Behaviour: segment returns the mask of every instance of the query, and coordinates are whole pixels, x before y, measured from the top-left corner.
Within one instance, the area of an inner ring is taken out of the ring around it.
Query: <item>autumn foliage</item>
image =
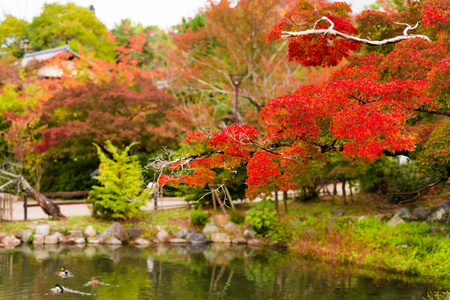
[[[259,118],[260,131],[243,124],[230,126],[218,132],[195,132],[188,135],[187,142],[203,146],[203,152],[177,161],[175,169],[180,170],[182,165],[185,171],[177,174],[169,171],[164,178],[197,186],[214,180],[213,171],[218,168],[229,170],[247,166],[247,196],[251,198],[266,195],[275,190],[286,190],[291,189],[295,175],[307,171],[310,160],[327,161],[327,153],[340,152],[351,162],[370,163],[384,155],[406,154],[419,162],[419,170],[447,179],[450,174],[450,163],[448,159],[448,138],[449,96],[449,63],[448,2],[441,0],[406,3],[402,10],[381,12],[365,11],[355,18],[350,15],[350,7],[344,3],[328,3],[324,1],[301,1],[278,22],[268,34],[267,40],[280,39],[283,31],[301,31],[312,29],[316,21],[326,15],[334,24],[334,29],[354,36],[358,36],[358,27],[362,27],[364,38],[383,39],[401,35],[406,25],[394,25],[393,21],[404,21],[413,25],[420,21],[424,24],[417,29],[420,34],[430,35],[431,42],[420,38],[411,38],[391,45],[379,47],[383,51],[374,51],[375,46],[364,46],[353,41],[334,36],[325,36],[312,34],[289,38],[289,59],[306,66],[332,66],[342,62],[342,66],[332,74],[327,82],[316,85],[301,86],[294,92],[271,99],[261,111]],[[315,28],[328,28],[330,24],[320,20]],[[411,29],[408,34],[415,34]]]

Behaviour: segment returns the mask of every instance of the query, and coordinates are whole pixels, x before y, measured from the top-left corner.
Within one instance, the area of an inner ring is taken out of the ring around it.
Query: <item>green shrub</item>
[[[206,224],[209,220],[209,218],[207,214],[203,212],[204,211],[200,208],[196,210],[192,210],[190,216],[190,223],[198,226],[202,226]]]
[[[236,224],[241,224],[245,222],[245,215],[242,214],[238,212],[232,212],[230,216],[230,221]]]
[[[136,217],[140,210],[140,208],[150,196],[145,190],[142,190],[141,175],[141,167],[136,157],[128,155],[129,150],[134,144],[129,145],[124,151],[120,152],[114,147],[110,141],[107,141],[105,147],[111,154],[113,158],[109,158],[95,143],[100,161],[99,174],[95,177],[99,182],[101,186],[94,186],[89,195],[87,202],[92,203],[92,207],[94,216],[105,219],[122,220],[127,220]]]
[[[256,233],[271,240],[271,242],[276,243],[281,243],[285,242],[287,237],[284,229],[281,223],[277,217],[277,214],[274,208],[275,204],[274,200],[268,199],[264,199],[256,205],[256,207],[251,209],[246,212],[246,216],[245,220],[249,225],[253,227]]]

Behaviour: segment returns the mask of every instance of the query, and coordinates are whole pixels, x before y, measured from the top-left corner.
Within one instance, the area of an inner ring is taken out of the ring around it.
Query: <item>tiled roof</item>
[[[26,54],[22,60],[21,64],[24,68],[31,60],[35,59],[41,62],[56,56],[60,54],[68,52],[72,53],[75,57],[79,57],[79,54],[71,50],[71,48],[67,45],[63,46],[57,48],[49,49],[37,52],[29,53]]]

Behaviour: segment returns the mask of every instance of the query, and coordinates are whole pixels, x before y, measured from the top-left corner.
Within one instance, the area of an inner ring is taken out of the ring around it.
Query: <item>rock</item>
[[[388,222],[388,226],[391,227],[393,227],[401,223],[405,223],[405,222],[399,215],[395,214],[393,218]]]
[[[444,227],[440,229],[442,230],[441,231],[444,236],[450,236],[450,229]]]
[[[75,244],[75,239],[76,241],[77,237],[68,237],[65,241],[66,244],[70,244],[71,245]]]
[[[404,220],[408,220],[408,221],[412,220],[416,220],[417,218],[416,216],[412,214],[410,210],[407,208],[401,208],[396,210],[395,210],[394,214],[398,215],[398,216]]]
[[[204,234],[211,234],[216,233],[220,231],[220,229],[214,221],[209,221],[205,226],[202,232]]]
[[[168,235],[167,231],[163,230],[161,231],[159,231],[156,235],[156,239],[160,241],[160,242],[164,242],[165,241],[169,238],[169,233]]]
[[[428,216],[427,221],[428,222],[433,223],[450,224],[450,206],[448,207],[442,207],[438,208]]]
[[[121,223],[116,222],[110,227],[113,227],[114,231],[114,237],[122,241],[124,241],[128,240],[128,235],[126,231],[120,224]]]
[[[368,216],[360,216],[359,218],[358,216],[358,221],[362,221],[368,218],[366,217]]]
[[[44,237],[44,244],[49,245],[53,245],[58,244],[58,236],[56,235],[48,235]]]
[[[21,240],[23,233],[22,231],[19,231],[15,232],[14,236],[16,237],[16,238]]]
[[[215,243],[229,243],[232,241],[227,233],[221,233],[217,232],[219,233],[213,233],[211,236],[211,241]]]
[[[432,234],[433,234],[437,233],[438,229],[437,227],[430,227],[429,229],[429,233]]]
[[[121,241],[118,239],[114,237],[110,237],[109,239],[105,240],[105,243],[111,245],[122,245],[122,241]]]
[[[149,241],[145,239],[139,238],[137,238],[134,242],[135,245],[142,246],[146,246],[150,245],[150,241]]]
[[[34,234],[33,237],[33,245],[43,245],[44,243],[44,235],[40,234]]]
[[[379,220],[380,222],[384,220],[385,219],[385,215],[381,214],[377,214],[379,215],[375,215],[375,218]]]
[[[47,225],[40,225],[36,226],[36,234],[41,234],[45,236],[45,235],[49,235],[50,229],[51,228]]]
[[[414,214],[420,219],[426,219],[431,213],[432,212],[430,208],[424,207],[419,207],[414,210]]]
[[[4,244],[4,246],[14,245],[18,245],[22,242],[13,235],[9,235],[11,236],[7,236],[2,239],[2,244]]]
[[[180,238],[172,238],[174,239],[170,239],[169,242],[169,243],[174,244],[185,244],[188,242],[184,239]]]
[[[193,232],[188,229],[184,229],[179,231],[175,234],[176,238],[180,239],[184,239],[185,238],[190,234]]]
[[[186,237],[186,241],[189,243],[196,244],[206,244],[210,242],[207,236],[203,234],[197,233],[192,233]]]
[[[246,240],[242,237],[240,237],[233,239],[231,242],[231,243],[236,244],[246,244]]]
[[[225,230],[230,230],[234,229],[237,225],[236,224],[232,222],[228,222],[224,227]]]
[[[244,238],[249,239],[255,238],[256,237],[256,233],[255,232],[252,228],[247,228],[249,229],[244,230]]]
[[[450,207],[450,201],[448,198],[446,201],[442,202],[436,206],[436,210],[443,208],[447,208]]]
[[[99,240],[95,239],[88,239],[88,244],[99,244]]]
[[[64,242],[68,239],[66,237],[63,233],[57,232],[53,234],[56,235],[58,239],[58,243],[66,243]]]
[[[232,234],[235,236],[241,236],[242,235],[242,231],[238,229],[234,229],[236,230],[233,230]]]
[[[247,239],[247,244],[250,245],[259,245],[263,244],[263,241],[261,239],[257,238],[253,238],[248,240]]]
[[[74,241],[75,244],[85,244],[86,242],[85,238],[79,237],[80,238],[76,238]]]
[[[144,230],[143,230],[136,226],[132,226],[128,231],[128,235],[130,239],[135,239],[137,238],[144,233]]]
[[[85,228],[83,232],[85,236],[89,238],[90,237],[95,237],[97,235],[97,231],[90,225],[89,226]]]
[[[345,211],[341,210],[330,210],[328,211],[332,214],[330,215],[341,217],[339,216],[343,216],[345,213]]]
[[[34,232],[30,229],[25,229],[22,234],[22,235],[21,239],[23,243],[29,243],[30,241],[30,237],[33,233]]]
[[[84,237],[83,232],[80,230],[70,230],[69,233],[70,236],[73,237]]]

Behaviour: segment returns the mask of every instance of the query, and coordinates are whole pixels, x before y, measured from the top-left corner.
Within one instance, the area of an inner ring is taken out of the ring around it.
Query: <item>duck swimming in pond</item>
[[[69,276],[69,271],[65,269],[64,265],[61,265],[60,271],[59,274],[61,276]]]
[[[100,283],[100,281],[95,279],[95,277],[92,277],[91,282],[90,282],[92,286],[99,285]]]
[[[64,290],[65,289],[58,284],[56,284],[54,289],[53,287],[51,290],[51,291],[55,293],[62,293]]]

